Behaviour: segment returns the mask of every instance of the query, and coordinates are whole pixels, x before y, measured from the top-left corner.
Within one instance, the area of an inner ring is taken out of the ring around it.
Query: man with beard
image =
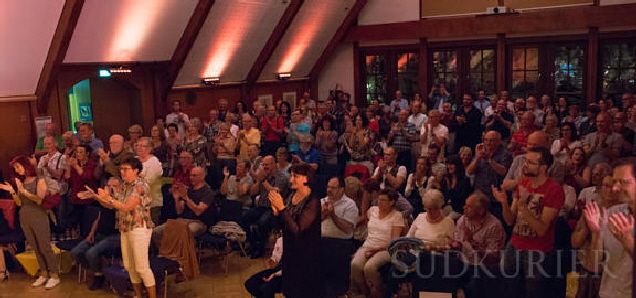
[[[554,264],[555,223],[558,216],[558,211],[562,208],[565,199],[564,188],[546,174],[553,161],[553,157],[547,148],[532,148],[526,155],[523,170],[524,177],[517,186],[513,198],[512,204],[508,205],[508,198],[505,192],[492,187],[492,191],[495,198],[502,206],[503,217],[508,226],[513,226],[512,236],[504,252],[502,267],[504,275],[517,275],[512,278],[505,278],[505,297],[525,297],[529,298],[544,297],[551,297],[553,290],[551,278]]]
[[[481,125],[482,113],[474,107],[474,105],[471,94],[465,93],[462,100],[462,107],[458,108],[454,115],[451,125],[452,130],[455,132],[455,140],[453,152],[458,152],[460,147],[467,146],[472,149],[480,142],[482,129]]]

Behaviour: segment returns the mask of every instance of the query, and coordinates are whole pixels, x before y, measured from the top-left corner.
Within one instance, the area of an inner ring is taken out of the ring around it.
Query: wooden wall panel
[[[504,5],[511,8],[515,9],[534,8],[552,7],[561,6],[583,4],[591,4],[595,1],[589,0],[504,0]]]
[[[213,108],[218,108],[218,100],[224,98],[228,100],[229,104],[229,109],[233,112],[237,100],[241,98],[241,85],[238,84],[234,85],[229,85],[219,86],[212,88],[205,88],[174,90],[167,95],[167,98],[165,110],[169,112],[172,101],[180,99],[182,108],[187,115],[191,118],[196,117],[203,119],[207,118],[209,110]],[[257,99],[259,94],[272,94],[273,100],[281,99],[284,92],[296,92],[296,99],[300,98],[305,90],[309,90],[309,81],[305,80],[301,81],[282,81],[257,83],[251,91],[253,98],[244,100],[250,109],[251,107],[251,102]],[[186,97],[188,92],[194,92],[196,95],[196,101],[193,105],[186,102]]]
[[[457,15],[466,14],[485,13],[487,7],[497,6],[498,2],[497,0],[447,0],[441,1],[421,0],[421,17],[424,18],[438,16]]]
[[[8,163],[11,158],[19,154],[30,154],[36,144],[32,141],[33,127],[31,106],[35,107],[36,101],[24,102],[0,102],[0,168],[6,178],[10,175]]]

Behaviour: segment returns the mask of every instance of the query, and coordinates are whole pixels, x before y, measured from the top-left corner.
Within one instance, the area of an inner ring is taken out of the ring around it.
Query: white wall
[[[420,20],[420,0],[369,0],[365,6],[361,11],[358,20],[358,25],[367,25],[391,23]]]
[[[347,43],[341,43],[333,54],[331,58],[326,64],[318,78],[318,100],[325,100],[329,95],[329,90],[333,90],[337,82],[341,86],[342,90],[352,95],[352,99],[355,99],[354,83],[353,44],[349,42]]]

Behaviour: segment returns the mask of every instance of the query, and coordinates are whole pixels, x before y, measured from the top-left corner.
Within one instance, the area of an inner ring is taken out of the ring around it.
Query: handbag
[[[43,199],[41,203],[41,207],[48,210],[52,209],[56,207],[60,204],[61,200],[61,195],[58,193],[54,194],[47,194]]]

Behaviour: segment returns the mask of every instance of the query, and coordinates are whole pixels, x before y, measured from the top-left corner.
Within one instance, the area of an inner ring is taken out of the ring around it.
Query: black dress
[[[319,248],[321,233],[321,226],[320,203],[318,199],[312,197],[311,194],[306,197],[296,205],[291,204],[292,193],[286,205],[286,209],[280,212],[279,217],[283,225],[283,254],[282,258],[283,294],[288,298],[302,297],[306,298],[315,297],[320,297],[321,287],[319,265]]]

